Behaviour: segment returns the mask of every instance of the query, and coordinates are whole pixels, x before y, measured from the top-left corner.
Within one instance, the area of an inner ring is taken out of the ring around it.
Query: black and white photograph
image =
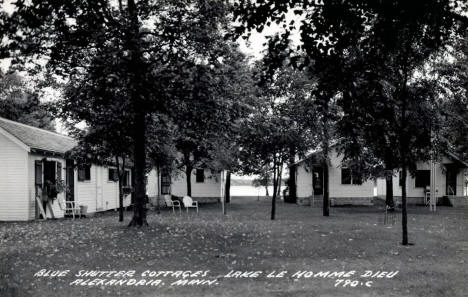
[[[0,297],[65,297],[69,296],[112,297],[313,297],[468,297],[468,0],[0,0]]]

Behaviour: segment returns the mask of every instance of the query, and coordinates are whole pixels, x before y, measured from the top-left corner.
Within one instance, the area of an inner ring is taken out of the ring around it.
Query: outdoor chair
[[[193,201],[191,197],[187,196],[186,195],[183,199],[183,203],[185,208],[186,208],[187,214],[189,208],[196,208],[197,214],[198,212],[198,201]]]
[[[424,203],[425,205],[429,205],[430,201],[430,188],[429,186],[425,188],[424,191]]]
[[[181,211],[181,206],[179,201],[175,200],[176,201],[172,200],[172,199],[170,195],[164,195],[164,199],[167,207],[171,207],[173,211],[174,214],[175,212],[175,208],[178,208],[179,210],[179,214]]]
[[[66,201],[62,198],[58,198],[59,207],[63,210],[65,215],[70,214],[72,215],[73,219],[75,219],[75,215],[81,218],[81,208],[73,201]]]

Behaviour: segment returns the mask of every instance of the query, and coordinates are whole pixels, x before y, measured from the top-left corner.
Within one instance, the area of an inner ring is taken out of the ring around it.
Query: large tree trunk
[[[124,218],[123,203],[123,187],[122,182],[125,177],[125,157],[122,158],[122,168],[120,168],[120,164],[119,159],[116,155],[115,159],[116,159],[117,172],[119,180],[118,179],[119,195],[119,222],[123,222]]]
[[[323,165],[323,187],[324,185],[323,192],[323,216],[329,216],[329,177],[328,162],[324,161],[322,167]]]
[[[120,177],[118,182],[119,190],[119,222],[123,222],[124,218],[123,203],[123,196],[122,181]]]
[[[401,180],[402,188],[402,239],[402,244],[404,245],[408,245],[408,237],[407,216],[407,200],[406,202],[407,197],[406,186],[407,168],[406,164],[403,164],[402,169],[402,182]]]
[[[134,215],[128,226],[139,226],[148,225],[146,218],[145,198],[146,190],[145,179],[146,143],[146,110],[142,101],[142,97],[145,98],[144,90],[138,89],[133,90],[132,101],[134,109],[133,128],[133,135],[134,149],[133,157],[135,178],[134,193]],[[129,14],[130,23],[128,35],[128,44],[132,62],[129,71],[134,75],[133,82],[135,88],[139,86],[143,77],[142,71],[143,65],[141,58],[139,39],[139,24],[137,8],[136,4],[134,0],[128,0],[127,7]]]
[[[160,214],[160,203],[161,189],[161,169],[159,165],[157,165],[157,185],[157,194],[156,198],[157,204],[157,214]]]
[[[289,194],[286,201],[286,196],[285,198],[285,202],[294,203],[296,203],[297,199],[297,196],[296,191],[297,193],[296,186],[296,171],[297,169],[295,165],[290,165],[289,170],[289,181],[288,179]]]
[[[392,170],[386,170],[386,206],[387,206],[392,210],[394,210],[393,188],[393,179]]]
[[[329,119],[328,121],[329,113],[329,102],[325,99],[324,111],[324,115],[322,120],[322,124],[323,138],[322,137],[323,145],[323,159],[322,163],[323,177],[323,216],[329,216],[329,167],[328,169],[329,164],[328,160],[329,156],[329,143],[330,139],[329,130]]]
[[[230,203],[230,195],[231,177],[231,172],[228,170],[226,173],[225,193],[225,203]]]
[[[325,137],[323,153],[324,153],[322,164],[323,176],[323,216],[329,216],[329,178],[328,157],[329,151],[328,132],[326,128],[325,129]]]
[[[191,174],[193,170],[192,166],[188,165],[187,164],[185,168],[186,182],[187,192],[187,196],[192,196],[191,189]]]
[[[135,112],[133,137],[134,143],[134,172],[135,176],[134,199],[134,214],[129,226],[140,226],[147,225],[146,217],[145,198],[146,191],[145,186],[145,164],[146,158],[145,149],[145,138],[146,124],[144,112]]]
[[[285,197],[285,202],[292,203],[296,203],[297,199],[296,192],[296,171],[297,169],[295,165],[293,165],[295,161],[295,147],[291,145],[290,149],[289,166],[289,178],[288,183],[289,193],[288,197]]]

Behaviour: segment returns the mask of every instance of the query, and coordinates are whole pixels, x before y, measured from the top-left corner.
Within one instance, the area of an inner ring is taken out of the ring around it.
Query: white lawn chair
[[[197,214],[198,212],[198,201],[193,201],[191,197],[187,196],[185,196],[184,198],[183,196],[183,201],[184,207],[185,207],[188,214],[188,208],[196,208]]]
[[[173,201],[170,195],[164,195],[164,199],[167,207],[172,207],[173,213],[175,213],[175,208],[177,207],[179,210],[179,214],[181,211],[181,206],[179,201]]]
[[[81,208],[73,201],[66,201],[61,197],[57,199],[60,207],[64,212],[65,215],[71,213],[73,218],[74,219],[75,219],[75,215],[81,218]]]

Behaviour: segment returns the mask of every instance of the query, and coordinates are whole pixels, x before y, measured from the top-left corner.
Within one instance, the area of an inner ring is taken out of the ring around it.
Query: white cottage
[[[5,119],[0,117],[0,221],[20,221],[38,219],[40,215],[40,209],[38,198],[47,181],[62,180],[69,190],[58,194],[56,199],[43,203],[48,218],[60,218],[64,216],[63,204],[58,202],[62,200],[73,201],[78,205],[86,206],[89,213],[118,208],[118,184],[115,179],[114,168],[94,165],[76,168],[73,160],[65,159],[64,154],[77,145],[76,141],[70,137]],[[131,171],[127,169],[124,184],[130,187],[131,179]],[[124,206],[130,205],[130,198],[128,195],[124,200]]]
[[[372,180],[363,181],[360,176],[342,165],[343,156],[338,154],[335,148],[332,148],[329,156],[330,160],[329,169],[329,191],[330,203],[332,206],[337,205],[371,205],[375,192],[375,182]],[[323,169],[321,163],[317,159],[318,153],[313,153],[292,165],[296,167],[296,191],[297,203],[303,205],[321,205],[323,198]]]
[[[417,162],[416,171],[412,174],[408,172],[407,177],[407,204],[429,204],[431,189],[434,194],[434,205],[445,197],[455,206],[468,205],[468,164],[452,153],[446,152],[438,162]],[[342,165],[343,156],[338,154],[335,148],[332,148],[330,153],[329,178],[330,205],[371,205],[376,197],[384,199],[386,192],[386,183],[384,178],[373,180],[362,181],[360,176]],[[297,203],[305,205],[321,205],[323,197],[323,169],[317,159],[317,152],[310,155],[292,165],[296,167],[296,188]],[[394,198],[397,203],[401,200],[402,193],[400,180],[401,176],[401,170],[395,170],[392,181]]]
[[[445,196],[455,205],[460,200],[466,201],[467,191],[467,184],[468,164],[452,153],[446,152],[441,159],[435,162],[425,162],[416,162],[416,171],[412,174],[408,172],[406,181],[407,193],[407,204],[428,204],[431,188],[435,191],[435,200],[440,203]],[[402,191],[400,179],[401,179],[401,170],[395,170],[392,181],[393,187],[393,194],[396,201],[401,200]],[[386,183],[384,178],[377,181],[377,191],[379,196],[385,196],[386,190]]]
[[[187,196],[187,186],[185,173],[181,171],[167,172],[162,171],[160,172],[154,168],[147,174],[147,194],[152,204],[156,206],[158,199],[163,195],[170,195],[180,197]],[[223,192],[224,176],[222,173],[216,173],[209,169],[194,169],[191,175],[191,190],[193,198],[201,203],[207,203],[218,202]],[[159,203],[164,204],[163,199],[159,199]]]

